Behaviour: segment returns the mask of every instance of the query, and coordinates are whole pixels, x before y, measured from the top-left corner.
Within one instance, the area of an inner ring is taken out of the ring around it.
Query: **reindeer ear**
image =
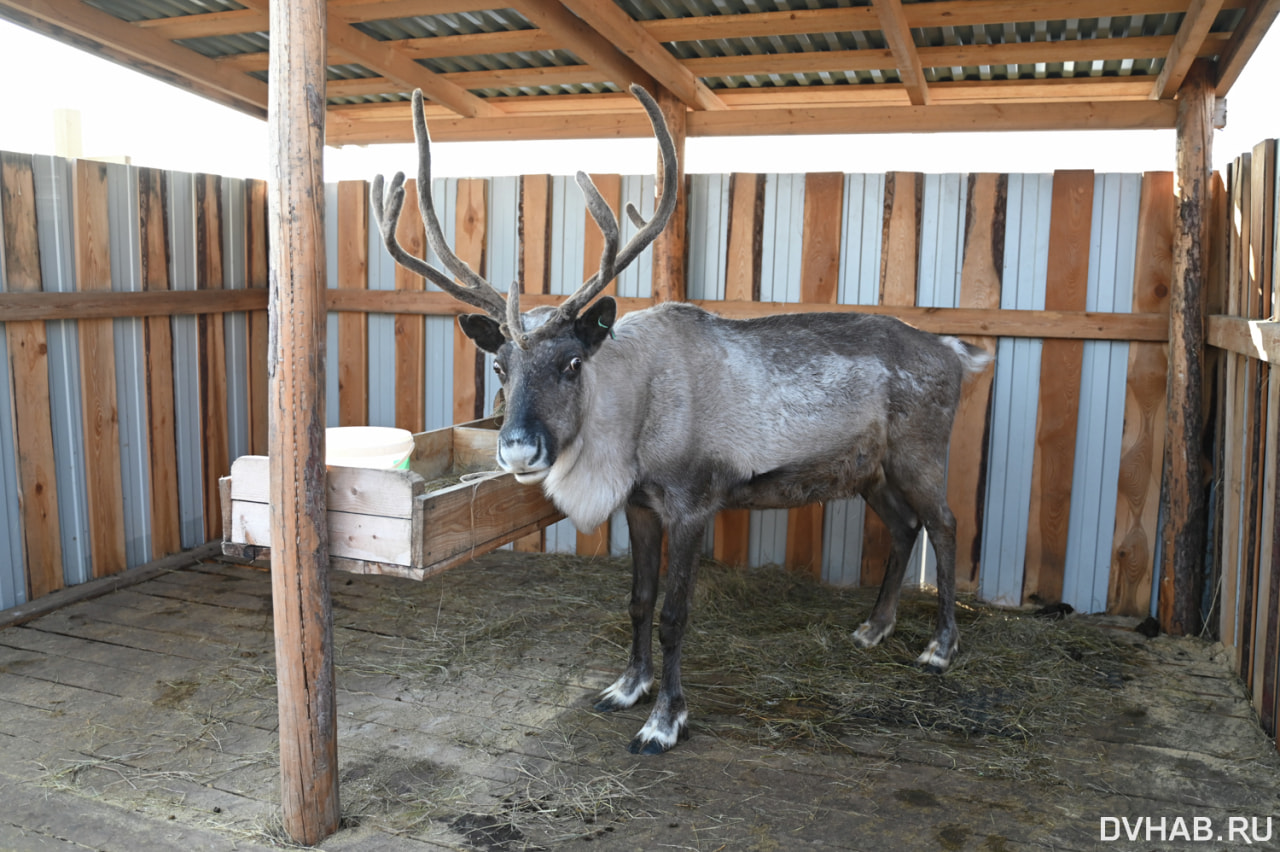
[[[496,353],[506,341],[501,332],[499,323],[491,317],[481,314],[463,314],[458,317],[458,322],[463,332],[476,343],[479,348],[487,352]]]
[[[594,303],[575,320],[574,329],[576,335],[587,349],[588,354],[593,353],[607,336],[611,336],[617,313],[617,304],[612,297],[604,296]]]

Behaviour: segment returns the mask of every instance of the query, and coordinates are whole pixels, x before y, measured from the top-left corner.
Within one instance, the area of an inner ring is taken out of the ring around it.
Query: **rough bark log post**
[[[1165,458],[1165,523],[1158,612],[1162,626],[1170,633],[1187,634],[1199,631],[1206,523],[1206,508],[1201,469],[1202,435],[1202,379],[1205,338],[1203,308],[1213,124],[1214,93],[1209,66],[1197,61],[1179,90],[1176,138],[1176,212],[1170,304],[1170,345],[1167,393],[1168,428]]]
[[[325,272],[322,157],[325,121],[325,9],[321,0],[271,0],[270,11],[269,133],[271,154],[270,225],[270,274],[269,431],[272,580],[278,695],[283,824],[287,833],[297,844],[314,845],[338,829],[339,819],[335,705],[324,454],[325,400]]]
[[[683,301],[686,296],[685,262],[687,243],[687,194],[685,188],[684,167],[687,109],[683,102],[664,88],[659,88],[656,97],[672,136],[678,160],[678,203],[665,229],[653,243],[653,301]],[[660,159],[656,184],[661,187],[663,178]]]

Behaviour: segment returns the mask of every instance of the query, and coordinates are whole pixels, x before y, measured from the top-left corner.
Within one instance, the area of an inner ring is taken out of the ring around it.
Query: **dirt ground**
[[[1218,646],[1193,639],[1143,638],[1128,620],[1038,617],[961,602],[961,655],[948,675],[928,676],[910,665],[931,631],[932,595],[907,593],[896,634],[878,649],[858,650],[849,636],[870,609],[873,590],[833,590],[773,569],[738,571],[704,564],[684,665],[693,736],[666,755],[640,758],[625,751],[648,707],[607,715],[592,711],[593,696],[620,672],[627,652],[629,567],[621,562],[498,552],[423,582],[333,574],[343,829],[320,846],[327,850],[785,850],[805,847],[866,850],[1163,849],[1280,848],[1280,796],[1280,757],[1260,729]],[[254,850],[288,845],[280,829],[270,577],[254,567],[206,559],[0,632],[0,850]]]

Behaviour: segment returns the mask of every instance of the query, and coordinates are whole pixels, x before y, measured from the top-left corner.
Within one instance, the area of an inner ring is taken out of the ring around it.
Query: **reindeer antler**
[[[583,172],[577,172],[576,179],[586,199],[588,209],[604,237],[604,242],[599,271],[584,283],[558,310],[567,318],[572,319],[643,252],[664,229],[675,209],[677,200],[678,169],[675,145],[659,106],[649,93],[637,84],[631,84],[630,91],[646,110],[658,143],[664,180],[654,217],[647,224],[633,204],[626,205],[626,214],[639,229],[629,242],[619,251],[618,246],[620,230],[619,222],[589,177]]]
[[[383,178],[380,174],[374,179],[371,189],[371,199],[374,215],[388,250],[396,261],[416,274],[421,275],[457,299],[481,309],[500,322],[506,320],[506,304],[501,294],[449,249],[433,205],[431,191],[430,140],[425,121],[421,91],[416,89],[412,96],[413,122],[419,157],[417,187],[420,212],[425,226],[428,243],[451,273],[464,283],[459,284],[449,275],[404,250],[398,242],[395,231],[404,201],[404,173],[399,171],[392,179],[389,193],[384,200]]]
[[[482,310],[499,323],[503,335],[525,348],[535,336],[546,336],[571,321],[660,234],[675,209],[677,197],[677,157],[673,140],[656,101],[641,87],[633,84],[630,90],[647,112],[659,145],[663,174],[662,190],[653,219],[646,223],[633,205],[627,204],[626,213],[639,230],[619,252],[620,224],[592,181],[583,171],[575,175],[590,212],[604,238],[599,271],[581,285],[557,310],[557,315],[530,334],[524,333],[520,320],[518,284],[513,283],[506,299],[449,248],[435,210],[431,193],[430,140],[424,114],[422,91],[416,90],[412,97],[413,124],[419,157],[417,185],[419,207],[430,249],[439,257],[451,276],[406,251],[399,243],[394,232],[404,203],[404,173],[395,174],[386,193],[382,176],[375,177],[371,189],[372,208],[385,245],[396,262],[427,279],[457,299]]]

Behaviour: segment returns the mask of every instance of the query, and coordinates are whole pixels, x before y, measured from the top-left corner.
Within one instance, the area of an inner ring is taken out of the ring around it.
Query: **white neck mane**
[[[561,449],[542,486],[545,494],[584,532],[592,530],[622,507],[634,486],[637,475],[634,441],[635,411],[618,397],[616,385],[605,388],[598,382],[599,374],[608,372],[607,362],[613,359],[602,350],[597,356],[598,361],[583,373],[584,389],[583,422],[575,438]]]

